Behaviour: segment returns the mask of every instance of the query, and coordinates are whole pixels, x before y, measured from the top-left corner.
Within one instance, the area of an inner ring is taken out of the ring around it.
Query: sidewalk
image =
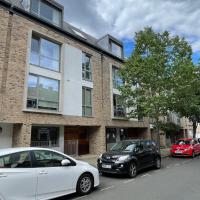
[[[97,167],[97,163],[98,155],[93,155],[90,154],[81,156],[72,157],[78,160],[86,162],[96,167]]]
[[[162,158],[170,156],[170,148],[166,148],[162,149],[163,148],[160,149]]]
[[[78,160],[86,162],[96,167],[97,163],[97,160],[99,155],[95,155],[87,154],[88,155],[78,156],[73,157]],[[170,155],[170,149],[168,148],[164,149],[161,149],[161,154],[162,158],[167,157]]]

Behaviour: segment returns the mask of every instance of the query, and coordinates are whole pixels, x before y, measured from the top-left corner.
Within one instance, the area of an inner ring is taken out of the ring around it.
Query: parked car
[[[0,200],[13,200],[17,199],[24,200],[36,200],[38,199],[43,200],[50,199],[77,192],[81,195],[87,194],[91,192],[93,188],[99,185],[99,173],[97,169],[87,163],[82,162],[74,159],[66,155],[53,150],[46,149],[42,148],[31,148],[16,148],[6,149],[0,150]]]
[[[100,173],[121,174],[127,174],[132,178],[136,176],[138,171],[145,168],[153,166],[158,169],[162,168],[161,167],[161,156],[155,143],[155,142],[148,140],[125,140],[115,144],[111,149],[110,151],[100,155],[97,161],[98,168]]]
[[[200,154],[200,144],[196,139],[188,138],[182,138],[184,139],[180,139],[176,141],[174,145],[172,145],[171,150],[171,155],[174,156],[181,156],[196,157],[194,156]]]

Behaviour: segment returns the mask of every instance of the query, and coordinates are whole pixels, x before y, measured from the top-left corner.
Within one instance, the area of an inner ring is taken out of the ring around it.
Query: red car
[[[177,140],[175,144],[173,146],[172,144],[171,151],[171,155],[174,156],[183,156],[196,157],[194,156],[200,154],[200,144],[196,139],[188,138],[184,138],[182,139]]]

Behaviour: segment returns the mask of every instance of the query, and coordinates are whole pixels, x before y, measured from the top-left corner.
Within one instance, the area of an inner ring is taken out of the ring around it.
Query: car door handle
[[[41,175],[45,175],[49,173],[45,171],[44,171],[40,171],[39,174]]]
[[[0,174],[0,178],[4,178],[8,176],[4,174]]]

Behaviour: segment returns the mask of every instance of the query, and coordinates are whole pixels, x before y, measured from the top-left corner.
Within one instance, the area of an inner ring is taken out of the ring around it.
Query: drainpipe
[[[102,102],[102,109],[103,107],[104,102],[103,91],[104,86],[103,75],[103,68],[104,56],[102,52],[100,52],[101,58],[101,88],[102,92],[101,90]]]

